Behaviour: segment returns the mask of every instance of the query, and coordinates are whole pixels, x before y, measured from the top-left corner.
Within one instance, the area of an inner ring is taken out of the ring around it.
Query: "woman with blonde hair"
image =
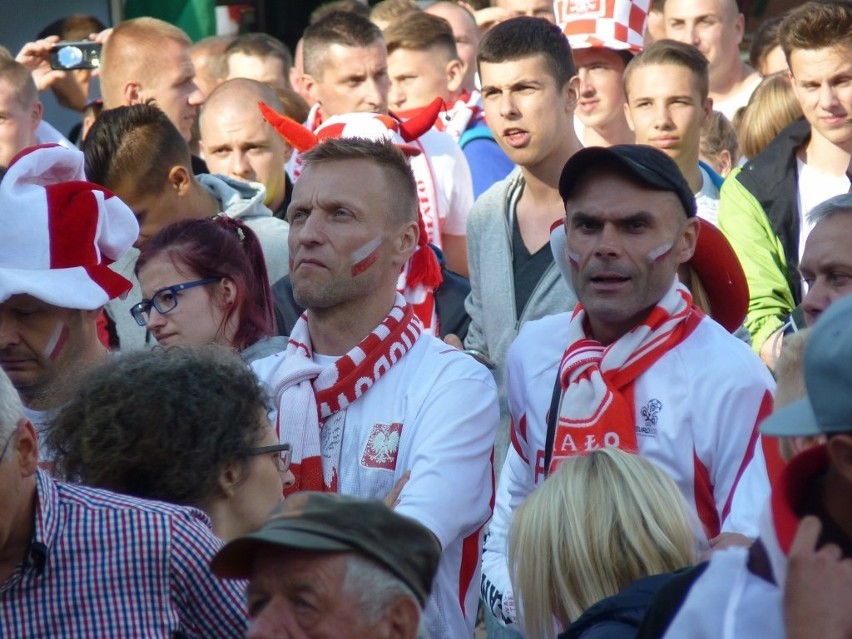
[[[754,91],[737,125],[737,131],[741,151],[746,158],[751,159],[763,151],[770,142],[785,128],[803,115],[802,109],[795,95],[787,72],[780,72],[765,77]]]
[[[691,565],[697,558],[695,523],[673,480],[648,460],[615,448],[605,448],[565,460],[556,472],[526,499],[514,516],[509,541],[509,563],[527,637],[531,639],[553,639],[557,633],[570,627],[570,636],[578,638],[632,636],[641,615],[632,621],[629,616],[607,614],[587,620],[582,614],[595,604],[622,591],[638,579]],[[645,596],[639,598],[641,614],[658,584]],[[636,597],[630,596],[627,604],[636,609]],[[620,610],[617,602],[606,611]]]

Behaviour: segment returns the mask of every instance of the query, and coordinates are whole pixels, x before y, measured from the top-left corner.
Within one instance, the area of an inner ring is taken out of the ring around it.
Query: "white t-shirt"
[[[817,205],[834,196],[846,193],[850,190],[850,180],[844,173],[838,176],[827,174],[806,164],[797,158],[798,186],[799,232],[798,254],[800,262],[803,255],[807,238],[814,226],[807,218],[808,213]],[[806,282],[802,282],[803,295],[807,290]]]
[[[362,396],[347,408],[343,429],[338,482],[341,493],[382,500],[407,469],[412,475],[400,495],[395,511],[421,522],[436,536],[443,550],[432,593],[423,618],[430,638],[472,637],[478,604],[482,529],[490,517],[493,494],[493,469],[491,459],[499,415],[496,387],[490,372],[475,360],[431,336],[421,335],[410,350]],[[255,362],[252,366],[262,381],[268,379],[284,352]],[[314,362],[331,365],[335,357],[315,356]]]
[[[740,108],[746,106],[753,92],[761,82],[762,78],[758,73],[752,73],[740,86],[738,91],[724,100],[720,100],[714,99],[713,105],[713,109],[722,113],[729,121],[733,122],[735,115]]]
[[[410,157],[410,164],[417,183],[421,214],[424,218],[430,242],[442,249],[441,234],[466,236],[467,218],[474,201],[472,182],[469,165],[461,149],[448,134],[439,131],[433,127],[419,138],[411,143],[425,151],[419,155]]]
[[[758,515],[770,489],[756,423],[771,411],[774,383],[766,368],[747,346],[710,318],[705,318],[685,340],[663,356],[633,383],[638,452],[668,472],[704,528],[695,523],[697,548],[707,545],[707,538],[723,531],[734,531],[749,536],[756,536]],[[513,512],[535,487],[544,481],[544,461],[548,414],[560,359],[568,343],[569,312],[525,323],[509,351],[507,391],[512,423],[511,444],[498,484],[495,508],[483,559],[482,597],[497,618],[508,624],[515,622],[516,614],[507,558],[507,538]],[[600,442],[577,441],[578,452],[600,446]]]
[[[698,216],[710,222],[718,227],[718,213],[720,193],[707,171],[699,165],[699,169],[702,177],[702,188],[695,196]]]

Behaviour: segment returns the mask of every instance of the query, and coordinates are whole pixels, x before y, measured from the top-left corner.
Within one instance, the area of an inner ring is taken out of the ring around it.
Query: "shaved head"
[[[283,103],[273,88],[266,84],[246,78],[234,78],[219,85],[210,95],[205,103],[200,116],[200,143],[203,154],[211,173],[218,173],[246,182],[260,182],[266,189],[265,203],[274,213],[283,205],[286,193],[286,186],[283,167],[290,153],[290,148],[274,128],[265,121],[257,105],[261,100],[280,114],[284,109]]]

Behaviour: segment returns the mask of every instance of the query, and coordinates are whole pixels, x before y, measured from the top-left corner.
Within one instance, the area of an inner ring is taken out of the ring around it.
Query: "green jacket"
[[[784,324],[784,317],[792,311],[795,305],[788,276],[787,262],[781,241],[773,229],[769,219],[757,200],[736,177],[741,169],[736,169],[725,181],[721,190],[719,216],[719,226],[730,242],[738,256],[743,267],[749,287],[750,298],[745,325],[752,335],[752,348],[758,353],[766,340]]]

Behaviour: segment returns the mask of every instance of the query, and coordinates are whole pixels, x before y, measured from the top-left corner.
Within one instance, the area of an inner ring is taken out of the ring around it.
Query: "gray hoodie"
[[[508,349],[523,322],[570,310],[576,305],[577,298],[552,262],[546,270],[531,294],[520,315],[516,312],[513,270],[512,227],[515,206],[522,192],[524,180],[520,169],[516,169],[505,179],[496,183],[476,200],[468,219],[467,240],[471,290],[465,305],[471,321],[464,347],[481,351],[496,363],[494,374],[500,398],[501,420],[495,445],[495,474],[499,475],[509,442],[509,420],[506,393],[506,364]]]

